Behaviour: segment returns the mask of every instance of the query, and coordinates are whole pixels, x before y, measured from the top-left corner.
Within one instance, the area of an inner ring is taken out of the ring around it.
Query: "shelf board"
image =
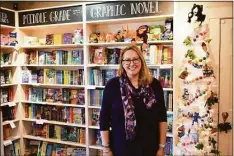
[[[12,136],[8,138],[6,139],[8,140],[4,140],[3,143],[4,146],[7,146],[12,144],[12,142],[18,139],[20,139],[20,136]]]
[[[52,87],[59,88],[83,88],[86,86],[84,85],[72,85],[58,84],[46,84],[32,83],[21,83],[21,85],[31,86],[42,87],[50,87],[54,88]]]
[[[0,45],[1,49],[14,49],[14,46],[12,46]]]
[[[173,68],[173,64],[147,64],[147,67],[151,68],[156,67],[162,69],[169,69]]]
[[[156,68],[165,69],[169,69],[173,68],[173,64],[147,64],[147,67],[151,68],[155,68],[156,66]],[[118,68],[119,66],[119,64],[89,64],[86,66],[91,68],[94,67],[107,67]]]
[[[89,148],[93,149],[97,149],[102,150],[104,148],[102,146],[98,145],[89,145]]]
[[[105,42],[101,43],[87,43],[88,46],[122,46],[131,45],[131,42]],[[148,41],[148,44],[173,44],[173,40],[159,40],[157,41]],[[137,44],[141,44],[143,43],[142,41],[138,41]]]
[[[66,26],[70,26],[75,25],[73,26],[83,25],[83,22],[75,22],[73,23],[68,23],[54,24],[44,25],[30,26],[19,27],[20,30],[26,30],[30,29],[28,30],[33,29],[45,29],[50,28],[48,29],[53,29],[53,27],[63,26],[64,29]]]
[[[15,101],[11,102],[3,103],[0,105],[2,107],[3,106],[7,106],[8,105],[10,107],[14,106],[19,102],[13,102]]]
[[[0,87],[5,87],[16,86],[18,84],[1,84]]]
[[[1,65],[0,68],[6,68],[17,67],[17,65]]]
[[[88,106],[88,108],[93,109],[101,109],[101,106]]]
[[[99,129],[99,126],[87,126],[91,129]]]
[[[83,69],[84,67],[84,65],[40,65],[42,64],[38,65],[34,64],[29,65],[27,64],[23,64],[25,65],[21,65],[21,67],[31,67],[44,69],[45,68],[60,69],[60,70],[65,69],[75,69],[73,70],[78,69]]]
[[[167,111],[167,114],[172,114],[173,116],[173,111]]]
[[[64,141],[53,139],[39,137],[30,135],[24,135],[23,138],[28,139],[36,140],[49,142],[54,143],[62,144],[67,145],[81,147],[86,147],[86,145],[84,144],[77,143],[68,141]]]
[[[28,49],[35,49],[33,48],[42,49],[48,49],[53,48],[51,49],[56,48],[76,48],[83,47],[83,44],[60,44],[56,45],[37,45],[25,46],[21,46],[21,48]]]
[[[63,122],[53,121],[43,119],[37,120],[39,119],[34,119],[24,118],[23,121],[36,122],[38,124],[44,124],[45,123],[59,125],[67,126],[80,127],[85,128],[85,125],[78,124],[72,123],[67,123]]]
[[[168,14],[170,15],[164,15],[152,16],[140,17],[130,18],[114,19],[103,20],[97,21],[88,21],[85,23],[92,25],[111,24],[118,24],[129,23],[133,23],[137,22],[138,23],[147,22],[151,22],[160,21],[164,20],[168,18],[173,18],[173,14]]]
[[[168,131],[166,136],[169,137],[173,137],[173,134],[172,133],[168,133]]]
[[[164,91],[173,91],[173,88],[163,88]]]
[[[1,25],[1,29],[15,29],[15,27],[14,26],[10,26],[2,24]]]
[[[88,85],[87,88],[90,89],[103,88],[105,88],[105,86],[98,86],[92,85]],[[164,91],[173,91],[173,88],[163,88]]]
[[[91,85],[87,85],[87,89],[90,89],[103,88],[104,90],[105,86],[99,86]]]
[[[118,68],[119,66],[119,64],[89,64],[86,66],[91,68],[92,67],[111,67]]]
[[[40,102],[26,101],[21,101],[21,103],[26,103],[31,104],[31,103],[43,105],[50,105],[61,106],[65,107],[66,106],[72,107],[85,108],[85,105],[80,105],[70,104],[66,104],[54,103],[44,102]]]
[[[11,123],[9,122],[13,122],[14,123],[19,121],[19,119],[15,119],[13,120],[9,120],[2,122],[2,125],[6,125]]]

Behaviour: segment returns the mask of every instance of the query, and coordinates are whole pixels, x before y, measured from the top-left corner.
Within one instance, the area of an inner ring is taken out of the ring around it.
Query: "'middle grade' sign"
[[[129,2],[131,1],[126,2],[122,1],[123,2],[117,2],[103,3],[93,4],[87,5],[86,10],[86,16],[87,21],[104,20],[109,19],[128,18],[134,17],[149,16],[157,15],[160,11],[159,10],[159,2],[151,1],[137,1]]]
[[[14,26],[15,28],[15,12],[7,10],[0,8],[0,24],[11,26]]]
[[[83,21],[82,16],[82,6],[70,6],[68,7],[55,8],[47,9],[35,10],[31,11],[19,12],[19,25],[20,27],[27,26],[44,25],[55,24],[68,23],[77,22],[81,22]]]

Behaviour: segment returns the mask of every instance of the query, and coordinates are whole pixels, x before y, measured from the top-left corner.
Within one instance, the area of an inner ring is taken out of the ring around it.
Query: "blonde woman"
[[[166,134],[167,118],[165,105],[164,101],[163,90],[159,81],[151,76],[144,59],[142,53],[138,47],[134,45],[132,45],[123,50],[120,57],[120,66],[118,72],[119,76],[109,80],[104,89],[102,105],[100,116],[100,129],[103,147],[103,152],[105,156],[115,155],[116,156],[149,156],[164,155],[164,150],[166,139]]]

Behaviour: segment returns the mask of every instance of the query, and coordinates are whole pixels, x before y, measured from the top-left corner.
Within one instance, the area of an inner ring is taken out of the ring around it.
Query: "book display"
[[[15,43],[7,41],[1,41],[1,47],[4,51],[1,55],[1,100],[3,123],[4,128],[2,134],[6,140],[13,129],[9,127],[13,121],[17,129],[19,126],[21,134],[17,137],[6,147],[4,152],[9,151],[17,155],[54,155],[98,155],[102,156],[102,146],[99,128],[99,117],[102,101],[103,91],[106,84],[109,80],[117,75],[120,54],[123,48],[134,43],[142,49],[146,63],[150,70],[151,74],[161,82],[164,92],[165,105],[168,113],[167,144],[165,150],[166,155],[172,155],[173,151],[173,137],[172,133],[173,117],[173,22],[174,5],[173,2],[114,2],[110,3],[104,3],[63,6],[51,8],[16,11],[17,16],[17,20],[16,26],[1,26],[1,30],[4,30],[1,38],[14,40],[14,34],[17,38],[17,46],[19,46],[17,53],[17,58],[13,55]],[[17,87],[18,97],[17,95],[18,103],[15,107],[10,106],[15,100],[14,96]],[[122,9],[105,12],[104,10],[116,6]],[[143,43],[147,43],[147,47],[142,47]],[[14,65],[11,60],[18,60]],[[98,13],[98,8],[102,8],[100,13]],[[37,19],[37,15],[43,18]],[[20,112],[19,118],[16,114]],[[11,86],[15,82],[16,86]]]

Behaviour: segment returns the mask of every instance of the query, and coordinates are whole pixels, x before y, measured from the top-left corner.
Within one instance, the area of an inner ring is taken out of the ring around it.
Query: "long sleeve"
[[[156,96],[159,103],[158,109],[160,110],[159,112],[158,121],[161,122],[166,122],[167,120],[167,112],[164,99],[164,94],[161,84],[158,80],[154,80],[156,81],[155,86],[156,92]]]
[[[112,96],[111,94],[111,90],[113,89],[111,86],[111,79],[106,85],[105,89],[104,90],[103,96],[102,105],[100,113],[100,120],[99,118],[100,124],[100,131],[104,131],[109,130],[111,119],[111,104],[110,100]]]

